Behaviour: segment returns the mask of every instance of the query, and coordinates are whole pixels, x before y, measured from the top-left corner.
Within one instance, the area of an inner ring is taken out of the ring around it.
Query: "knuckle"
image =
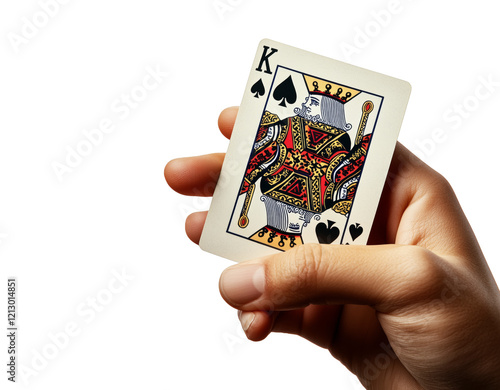
[[[420,302],[424,300],[436,298],[440,293],[443,285],[447,277],[448,273],[441,258],[429,250],[419,246],[411,246],[405,248],[404,262],[405,264],[404,270],[406,274],[404,278],[401,278],[402,284],[400,287],[404,296],[413,302]]]
[[[448,180],[442,175],[435,171],[433,171],[427,175],[426,180],[425,192],[426,192],[429,198],[434,199],[440,198],[443,199],[449,199],[455,196],[454,190]]]
[[[323,247],[319,244],[306,244],[300,246],[289,252],[286,261],[283,267],[284,273],[284,278],[287,282],[289,291],[309,290],[315,287],[317,283],[318,275],[320,274],[323,262]]]

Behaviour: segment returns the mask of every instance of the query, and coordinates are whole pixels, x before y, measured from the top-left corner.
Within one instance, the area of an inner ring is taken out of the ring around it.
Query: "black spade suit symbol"
[[[319,243],[324,244],[330,244],[335,241],[339,235],[340,231],[337,227],[333,226],[335,222],[328,220],[328,226],[324,223],[319,223],[316,227],[316,233]]]
[[[297,95],[295,87],[292,80],[291,75],[277,86],[273,94],[273,98],[278,101],[282,100],[279,105],[287,108],[285,101],[289,104],[295,103],[297,99]]]
[[[257,98],[264,95],[265,93],[265,88],[261,78],[251,87],[251,93],[255,94],[254,97]]]
[[[363,232],[363,227],[358,223],[354,224],[353,224],[349,227],[349,231],[351,236],[354,242]]]

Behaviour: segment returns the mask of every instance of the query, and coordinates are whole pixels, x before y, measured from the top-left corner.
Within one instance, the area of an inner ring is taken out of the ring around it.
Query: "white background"
[[[440,1],[315,1],[211,0],[165,1],[73,0],[64,2],[25,0],[0,4],[0,25],[4,36],[0,44],[0,297],[0,336],[6,334],[6,276],[18,277],[18,359],[27,372],[18,372],[18,386],[36,389],[172,389],[198,389],[213,385],[220,389],[286,388],[358,389],[357,381],[325,351],[293,336],[275,334],[259,344],[245,340],[234,311],[221,300],[218,290],[219,273],[232,263],[202,252],[183,234],[186,213],[207,208],[208,200],[189,199],[173,193],[163,180],[164,163],[175,157],[226,150],[227,142],[217,130],[217,116],[223,108],[240,102],[259,40],[269,38],[409,81],[414,88],[399,140],[448,178],[453,185],[497,280],[500,276],[500,263],[497,254],[499,208],[494,183],[498,177],[498,117],[500,69],[498,14],[492,2]],[[65,163],[69,151],[86,146],[84,132],[95,128],[106,118],[114,124],[113,131],[105,135],[60,178],[52,166]],[[0,344],[1,388],[6,382],[7,343],[4,335]],[[145,95],[140,85],[153,68],[163,76]],[[133,93],[140,101],[126,112],[121,96]],[[488,91],[480,82],[489,79],[492,85]],[[116,273],[129,278],[120,283]]]

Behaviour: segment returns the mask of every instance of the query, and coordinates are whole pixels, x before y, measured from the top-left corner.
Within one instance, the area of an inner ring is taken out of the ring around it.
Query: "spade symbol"
[[[297,99],[297,94],[292,80],[291,75],[277,86],[273,94],[273,98],[278,101],[281,99],[280,106],[286,107],[285,101],[291,104],[295,103]]]
[[[324,223],[319,223],[316,227],[316,233],[319,243],[324,244],[330,244],[335,241],[339,235],[340,231],[337,227],[333,226],[335,222],[328,220],[328,226]]]
[[[354,242],[363,232],[363,227],[358,223],[354,224],[353,224],[349,227],[349,231],[351,236]]]
[[[255,98],[259,98],[259,96],[263,96],[265,93],[265,88],[261,78],[251,87],[251,93],[252,93],[256,94],[254,96]]]

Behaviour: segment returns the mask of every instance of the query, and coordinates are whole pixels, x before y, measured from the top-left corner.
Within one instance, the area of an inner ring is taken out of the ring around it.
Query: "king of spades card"
[[[339,243],[353,242],[363,233],[363,227],[349,219],[355,200],[356,192],[361,182],[363,168],[374,132],[383,97],[331,80],[326,80],[291,69],[278,66],[256,134],[239,192],[228,227],[227,232],[281,250],[287,250],[306,242]],[[251,89],[256,99],[263,97],[264,92],[260,79]]]

